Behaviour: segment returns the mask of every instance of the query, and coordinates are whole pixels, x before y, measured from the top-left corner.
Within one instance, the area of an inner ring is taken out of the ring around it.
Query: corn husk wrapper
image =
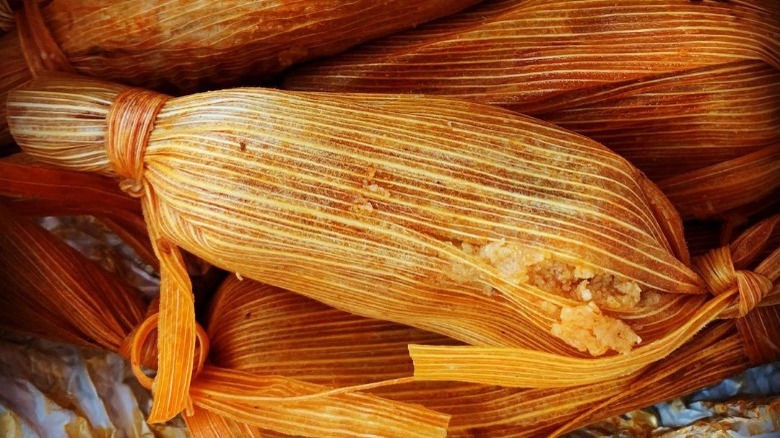
[[[143,197],[145,214],[163,273],[159,329],[170,341],[161,342],[158,381],[173,394],[185,393],[189,372],[173,372],[195,349],[191,290],[182,268],[179,247],[238,274],[296,291],[350,312],[404,323],[477,345],[492,346],[491,358],[527,352],[521,373],[511,360],[490,378],[509,386],[554,387],[586,384],[630,372],[671,352],[723,311],[732,311],[736,287],[705,304],[703,280],[690,269],[678,217],[658,189],[625,161],[597,143],[535,120],[468,102],[410,97],[301,94],[258,89],[237,89],[173,99],[96,81],[53,77],[12,93],[9,103],[10,123],[18,143],[36,158],[71,168],[123,175],[122,187]],[[578,280],[611,281],[596,298],[576,294],[557,283],[559,267]],[[744,309],[761,300],[766,282],[740,288]],[[481,381],[459,365],[445,378]],[[594,360],[582,356],[603,354],[611,349],[627,354]],[[641,338],[646,347],[628,353]],[[446,356],[451,347],[430,347]],[[416,375],[433,377],[429,370],[416,369]],[[632,304],[630,293],[644,290]],[[52,115],[52,98],[61,104]],[[720,257],[709,270],[727,261]],[[541,370],[551,378],[539,381]]]
[[[145,305],[139,296],[116,277],[87,260],[66,244],[54,238],[44,229],[14,217],[3,205],[0,218],[3,231],[0,235],[0,277],[4,286],[4,293],[0,295],[3,310],[0,314],[0,325],[11,328],[17,328],[29,333],[79,345],[89,346],[118,351],[129,332],[141,322]],[[37,294],[28,293],[36,290],[44,291]],[[51,271],[60,275],[50,275]]]
[[[776,36],[780,30],[780,10],[776,2],[695,2],[672,0],[622,2],[584,1],[531,2],[513,0],[487,3],[424,26],[387,37],[326,60],[303,67],[287,75],[284,87],[295,90],[349,92],[408,92],[458,97],[497,105],[547,120],[595,139],[623,155],[657,182],[735,159],[780,141],[779,47]],[[750,171],[739,167],[742,196],[724,196],[715,184],[704,198],[688,193],[680,203],[676,191],[667,193],[685,218],[711,216],[724,212],[734,203],[747,203],[778,189],[777,181],[749,182]],[[777,163],[764,163],[764,172]]]
[[[442,342],[430,334],[401,325],[363,318],[336,310],[296,294],[248,280],[228,277],[212,302],[208,331],[213,334],[211,358],[217,364],[256,373],[270,372],[334,386],[346,386],[365,383],[379,376],[384,379],[400,378],[412,373],[411,362],[406,354],[406,344],[412,339],[424,337],[426,342]],[[739,372],[750,365],[740,345],[741,339],[732,320],[709,327],[669,357],[638,372],[596,384],[568,389],[518,389],[450,382],[418,382],[388,387],[371,391],[387,398],[422,404],[436,410],[454,415],[448,428],[448,436],[473,436],[479,434],[490,436],[540,436],[557,428],[575,428],[603,418],[612,412],[621,413],[686,393]]]
[[[115,277],[86,260],[72,248],[58,240],[36,225],[15,217],[0,205],[0,278],[8,288],[0,298],[3,308],[0,317],[1,326],[56,340],[108,349],[130,357],[136,369],[141,363],[156,366],[155,352],[146,341],[148,321],[141,323],[145,306],[137,293]],[[203,366],[202,358],[195,369],[203,368],[194,380],[190,393],[183,396],[200,408],[189,412],[196,436],[212,436],[213,431],[240,430],[256,432],[258,425],[284,433],[311,436],[353,436],[365,432],[385,436],[410,436],[418,433],[425,436],[444,436],[448,417],[416,405],[393,401],[343,388],[341,392],[329,394],[327,387],[284,377],[257,375],[230,369]],[[205,353],[202,343],[198,350]],[[154,306],[145,312],[155,312]]]
[[[292,64],[340,52],[359,43],[459,11],[479,0],[431,1],[392,0],[380,4],[370,0],[347,2],[341,0],[292,2],[262,2],[234,0],[219,2],[166,2],[150,4],[141,0],[102,1],[55,0],[39,6],[39,0],[27,0],[17,13],[18,30],[0,37],[0,58],[4,61],[0,76],[0,145],[10,142],[4,115],[6,93],[44,71],[68,71],[152,88],[168,92],[192,92],[208,88],[220,88],[248,82],[257,83],[268,80]]]
[[[485,3],[458,14],[366,44],[345,53],[291,72],[285,78],[285,85],[300,89],[372,92],[399,90],[464,97],[521,110],[525,104],[540,109],[547,101],[556,102],[563,92],[570,97],[585,97],[578,90],[651,76],[749,59],[760,60],[776,68],[780,68],[780,48],[774,36],[778,28],[778,4],[770,0],[717,2],[713,1],[692,2],[673,0],[634,1],[617,4],[606,1],[527,1],[506,0]]]

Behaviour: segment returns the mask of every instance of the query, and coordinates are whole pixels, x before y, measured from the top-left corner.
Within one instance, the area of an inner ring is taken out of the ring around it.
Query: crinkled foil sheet
[[[148,425],[143,421],[151,405],[150,394],[136,383],[127,363],[115,354],[52,342],[0,331],[0,437],[70,436],[101,437],[184,437],[189,435],[181,419],[163,425]],[[687,396],[602,421],[568,434],[569,438],[592,437],[639,437],[668,438],[709,437],[780,437],[780,362],[755,368],[719,384]],[[115,272],[151,298],[158,292],[159,280],[154,271],[115,235],[93,217],[50,218],[40,219],[41,225],[108,270]]]

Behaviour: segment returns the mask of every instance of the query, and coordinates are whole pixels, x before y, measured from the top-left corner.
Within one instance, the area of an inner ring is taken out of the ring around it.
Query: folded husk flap
[[[557,124],[595,139],[624,156],[656,182],[735,159],[780,141],[780,46],[776,37],[780,32],[780,9],[775,1],[730,2],[669,0],[616,2],[602,1],[509,1],[486,2],[469,10],[407,31],[386,37],[325,60],[295,69],[285,77],[284,88],[307,91],[358,92],[408,92],[466,98],[479,102],[495,104]],[[740,166],[741,195],[725,196],[716,185],[701,196],[670,197],[685,217],[720,214],[734,203],[747,203],[778,188],[778,181],[751,182],[749,170]]]
[[[61,77],[37,79],[30,87],[10,93],[8,118],[15,138],[30,156],[74,169],[121,175],[123,187],[140,197],[162,270],[159,331],[171,343],[161,342],[158,388],[186,394],[189,372],[172,373],[174,367],[194,355],[194,316],[190,286],[181,266],[178,246],[230,271],[300,293],[352,313],[399,322],[484,347],[488,355],[464,356],[466,364],[450,360],[449,353],[475,347],[412,347],[416,374],[422,378],[463,380],[540,388],[585,384],[630,373],[671,352],[721,313],[734,311],[734,289],[706,302],[704,281],[686,265],[688,258],[678,215],[658,189],[625,160],[591,140],[537,120],[466,101],[386,95],[327,95],[256,89],[236,89],[172,98],[86,79]],[[426,352],[441,351],[454,365],[443,375],[419,362]],[[505,356],[511,358],[486,377],[468,371]],[[624,355],[592,359],[614,349]],[[172,403],[158,418],[177,412]],[[522,373],[514,365],[521,355]]]
[[[154,351],[144,337],[138,335],[146,306],[138,293],[111,274],[96,266],[66,244],[31,222],[14,216],[0,203],[0,278],[7,287],[6,292],[0,296],[0,326],[80,345],[96,346],[126,355],[137,348],[142,363],[155,367]],[[206,365],[197,376],[189,393],[175,395],[202,407],[188,412],[187,418],[197,436],[207,436],[216,430],[240,430],[257,432],[256,428],[260,426],[288,434],[303,434],[309,436],[352,436],[366,432],[391,436],[441,436],[445,434],[448,417],[417,405],[393,401],[348,390],[328,395],[326,387],[280,376],[256,374]],[[156,397],[154,403],[158,404],[166,401]]]

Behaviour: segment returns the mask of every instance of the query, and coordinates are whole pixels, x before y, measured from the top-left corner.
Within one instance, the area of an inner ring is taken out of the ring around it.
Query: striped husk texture
[[[48,30],[74,70],[86,75],[157,88],[173,86],[183,92],[191,92],[208,85],[214,87],[234,84],[242,78],[257,81],[267,79],[294,63],[339,52],[358,43],[458,11],[478,0],[432,1],[392,0],[379,3],[369,0],[350,1],[338,0],[289,2],[251,1],[234,0],[216,3],[206,1],[186,2],[151,2],[136,0],[105,0],[87,3],[70,0],[55,0],[41,7],[41,13]],[[37,0],[25,0],[25,8],[31,8]]]
[[[139,332],[144,313],[155,314],[155,305],[147,308],[139,293],[111,274],[102,270],[66,244],[33,223],[15,216],[0,203],[0,276],[5,288],[0,297],[0,326],[50,339],[106,349],[127,356],[136,348],[140,352],[138,357],[131,357],[134,366],[141,364],[152,367],[159,365],[153,356],[156,352]],[[318,437],[329,436],[335,437],[360,436],[364,433],[387,436],[444,436],[449,416],[437,413],[418,405],[394,401],[348,389],[342,393],[327,394],[330,388],[282,376],[266,375],[207,365],[195,378],[190,391],[174,395],[196,406],[185,416],[195,437],[211,437],[217,431],[231,430],[257,434],[260,427],[272,429],[280,433]],[[167,400],[156,397],[153,404],[159,405]]]
[[[143,0],[100,1],[58,0],[43,3],[38,0],[25,0],[17,15],[18,29],[0,37],[0,58],[4,61],[0,76],[0,146],[10,141],[3,114],[6,93],[44,71],[67,71],[172,92],[192,92],[204,89],[267,81],[292,64],[340,52],[359,43],[459,11],[479,0],[432,1],[394,0],[378,3],[372,0],[346,1],[342,0],[283,2],[233,0],[216,3],[208,1],[182,2],[150,2]]]
[[[231,275],[224,282],[212,301],[208,329],[212,343],[211,357],[215,364],[252,372],[294,376],[303,380],[337,387],[361,384],[376,378],[391,379],[410,375],[413,368],[406,351],[408,342],[447,342],[446,338],[401,325],[350,315],[299,295]],[[605,418],[675,397],[739,372],[749,366],[733,321],[718,322],[701,332],[689,343],[662,361],[633,373],[583,387],[544,389],[518,389],[451,382],[416,382],[378,389],[371,392],[386,398],[420,404],[452,415],[447,436],[538,436],[556,429],[569,430]],[[780,351],[775,351],[767,357],[777,357]],[[707,367],[690,366],[707,362]]]
[[[172,342],[160,347],[160,373],[194,354],[193,302],[177,248],[182,248],[228,271],[288,289],[358,315],[390,320],[445,335],[475,345],[520,348],[538,361],[511,383],[515,386],[563,386],[587,383],[599,377],[586,364],[623,363],[623,374],[669,353],[734,301],[728,293],[703,307],[705,284],[686,264],[688,259],[679,218],[662,193],[629,163],[596,142],[548,124],[499,109],[463,101],[405,96],[324,95],[257,89],[227,90],[169,99],[156,114],[111,105],[116,96],[140,95],[100,81],[61,77],[38,80],[29,88],[12,92],[9,102],[9,124],[18,143],[34,157],[71,168],[122,175],[124,184],[142,196],[147,223],[163,270],[160,329]],[[131,131],[154,121],[149,140],[106,145],[107,119],[117,119]],[[579,364],[546,381],[538,380],[539,365],[558,359]],[[618,358],[589,359],[613,350],[626,353]],[[186,392],[186,373],[174,378],[179,392]],[[611,377],[621,373],[619,365],[602,371]],[[649,346],[636,355],[629,352],[637,344]]]
[[[367,44],[337,56],[292,71],[285,79],[285,88],[309,91],[363,92],[408,92],[457,97],[494,104],[543,119],[591,137],[620,153],[658,183],[670,178],[684,179],[688,172],[724,164],[765,147],[775,147],[780,140],[780,46],[776,37],[780,32],[780,10],[776,1],[732,2],[669,0],[615,2],[586,0],[545,2],[512,0],[486,3],[459,14]],[[780,185],[776,180],[749,181],[752,170],[736,163],[731,171],[742,183],[740,193],[726,197],[716,184],[704,193],[682,195],[679,190],[667,192],[684,218],[717,216],[738,205],[769,197]],[[766,158],[760,165],[765,174],[778,164]]]
[[[605,0],[584,0],[530,1],[504,0],[484,3],[461,13],[363,45],[345,53],[294,71],[286,76],[285,85],[296,89],[367,92],[396,92],[400,90],[462,97],[522,110],[527,105],[537,106],[561,93],[654,75],[750,59],[759,60],[780,69],[780,46],[775,38],[780,22],[780,7],[773,0],[733,1],[634,0],[618,4]]]

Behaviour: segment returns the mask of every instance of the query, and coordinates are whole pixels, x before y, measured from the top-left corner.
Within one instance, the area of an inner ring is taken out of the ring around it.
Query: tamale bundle
[[[3,61],[3,71],[0,75],[0,124],[5,124],[4,108],[5,93],[43,71],[70,71],[170,92],[192,92],[204,88],[229,86],[248,81],[255,83],[269,79],[293,63],[336,53],[361,42],[461,10],[479,0],[437,0],[421,2],[412,0],[392,0],[379,3],[372,0],[349,1],[333,0],[270,2],[262,1],[183,2],[179,1],[150,3],[138,0],[53,0],[41,5],[39,0],[25,0],[23,8],[16,12],[18,35],[12,32],[0,38],[0,57]],[[10,141],[4,126],[0,130],[0,145]]]
[[[758,271],[732,270],[726,249],[699,266],[700,276],[689,267],[679,217],[661,192],[628,162],[596,142],[540,121],[467,101],[388,95],[309,94],[259,89],[234,89],[176,98],[99,81],[69,77],[49,77],[10,93],[8,109],[10,129],[20,146],[37,159],[73,169],[120,176],[122,188],[142,198],[146,220],[161,265],[160,340],[153,421],[171,417],[185,407],[196,335],[192,296],[179,251],[180,247],[230,272],[294,291],[355,314],[403,323],[482,347],[412,346],[416,378],[544,388],[581,385],[625,375],[671,353],[705,325],[718,317],[744,315],[772,289],[773,263]]]
[[[626,157],[662,187],[685,218],[717,216],[739,205],[777,195],[780,171],[780,71],[780,39],[780,4],[775,1],[711,1],[663,0],[622,2],[596,1],[503,1],[486,2],[469,10],[414,29],[371,42],[340,55],[293,70],[285,76],[284,88],[307,91],[421,93],[463,98],[497,105],[543,119],[593,138]]]
[[[142,384],[149,383],[138,365],[156,366],[155,351],[146,339],[152,334],[156,313],[155,305],[147,308],[139,295],[116,277],[96,266],[62,241],[58,240],[36,225],[14,216],[0,203],[0,276],[7,290],[0,297],[0,326],[76,344],[104,348],[129,357]],[[200,330],[197,361],[193,366],[195,378],[189,392],[183,395],[194,408],[188,409],[188,414],[200,413],[191,427],[196,436],[207,436],[216,431],[240,430],[248,436],[258,436],[258,425],[283,433],[310,436],[354,436],[361,433],[381,434],[385,436],[444,436],[448,417],[419,406],[360,393],[354,390],[327,392],[328,388],[290,378],[249,373],[204,364],[208,351],[208,336]]]

